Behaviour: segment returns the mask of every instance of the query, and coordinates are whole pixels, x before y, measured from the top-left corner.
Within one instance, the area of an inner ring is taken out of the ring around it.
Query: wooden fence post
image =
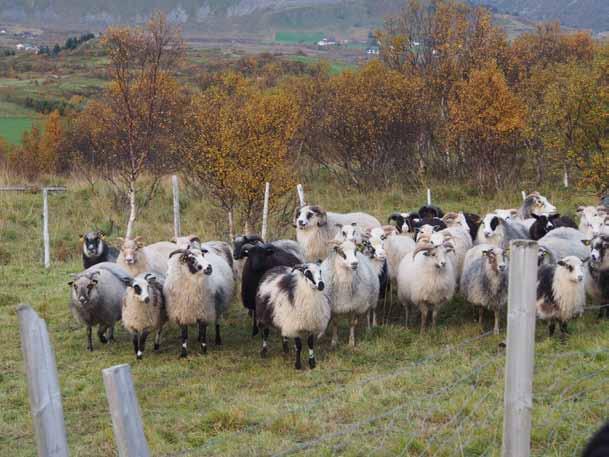
[[[431,192],[430,188],[427,188],[427,204],[429,207],[432,203],[431,196]]]
[[[49,337],[45,321],[40,318],[30,306],[21,303],[17,309],[20,330],[22,351],[24,357],[30,404],[39,457],[65,457],[69,456],[60,389],[59,385],[54,353]]]
[[[132,380],[130,366],[126,364],[122,364],[107,368],[102,371],[113,427],[119,457],[146,457],[150,456],[141,418],[141,413],[135,392]]]
[[[261,232],[261,238],[266,241],[266,236],[268,224],[269,201],[270,193],[270,183],[266,181],[265,188],[264,199],[263,214]]]
[[[300,206],[304,206],[306,204],[305,201],[304,190],[302,185],[300,184],[297,185],[297,189],[299,200]]]
[[[49,224],[49,219],[48,196],[48,189],[44,187],[43,192],[43,233],[44,255],[44,267],[48,270],[50,267],[50,247]]]
[[[231,244],[234,239],[234,224],[233,219],[232,210],[229,210],[228,213],[229,236]]]
[[[535,341],[537,266],[538,243],[530,240],[515,240],[510,243],[510,261],[508,297],[507,348],[505,372],[503,442],[502,457],[528,457],[530,453],[531,419]]]
[[[523,189],[523,191],[521,191],[521,195],[524,202],[526,199],[526,193]]]
[[[174,174],[172,177],[173,203],[174,228],[174,235],[176,239],[180,236],[181,231],[180,212],[179,189],[178,177]]]

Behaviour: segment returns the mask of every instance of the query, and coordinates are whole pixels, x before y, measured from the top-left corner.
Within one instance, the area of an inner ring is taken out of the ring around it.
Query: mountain
[[[521,17],[536,21],[548,21],[559,20],[564,26],[583,29],[589,29],[595,32],[609,31],[609,0],[470,0],[472,3],[486,5],[494,11]]]

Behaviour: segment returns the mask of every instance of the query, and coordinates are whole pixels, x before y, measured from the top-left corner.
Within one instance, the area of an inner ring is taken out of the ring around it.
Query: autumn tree
[[[183,160],[183,172],[193,183],[192,187],[213,198],[217,205],[227,211],[234,212],[245,225],[246,231],[254,227],[262,206],[265,182],[271,182],[271,208],[278,208],[282,197],[289,191],[293,191],[295,183],[288,155],[290,144],[294,137],[299,118],[297,103],[287,90],[278,88],[262,90],[253,82],[234,72],[230,72],[224,75],[221,82],[212,86],[192,99],[185,119],[186,131],[178,146],[178,151]]]
[[[100,98],[90,102],[79,117],[79,125],[86,131],[94,160],[93,164],[101,175],[118,191],[127,197],[130,209],[126,237],[132,236],[137,213],[136,194],[142,191],[139,187],[140,180],[145,173],[153,178],[153,183],[147,194],[148,198],[154,190],[161,175],[171,169],[172,162],[171,151],[181,124],[179,112],[183,104],[183,91],[172,75],[182,58],[183,46],[179,32],[168,23],[164,15],[156,13],[144,28],[108,28],[101,42],[109,54],[109,69],[110,83]]]

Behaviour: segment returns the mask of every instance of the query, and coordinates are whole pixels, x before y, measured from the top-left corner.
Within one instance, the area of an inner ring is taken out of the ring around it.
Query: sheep
[[[311,369],[315,368],[316,364],[314,349],[315,338],[320,336],[324,333],[331,318],[331,307],[327,296],[324,292],[325,285],[322,278],[321,269],[319,263],[298,264],[292,267],[283,266],[275,267],[267,271],[262,278],[256,297],[256,307],[257,325],[262,331],[262,345],[261,356],[266,357],[268,350],[268,343],[269,327],[274,327],[280,330],[283,340],[284,352],[288,352],[287,343],[287,338],[294,338],[296,354],[295,363],[295,369],[301,369],[302,338],[306,335],[309,352],[308,364]]]
[[[207,338],[206,333],[208,324],[214,321],[215,325],[216,346],[222,344],[220,333],[220,319],[226,312],[232,300],[234,292],[234,285],[233,272],[226,260],[212,251],[201,249],[177,249],[170,253],[167,274],[163,287],[168,318],[172,322],[181,327],[181,357],[187,357],[188,326],[197,324],[199,331],[198,339],[203,353],[207,353]]]
[[[264,273],[274,267],[281,266],[293,266],[302,263],[302,259],[296,256],[290,252],[268,243],[246,244],[241,247],[241,255],[246,258],[243,269],[241,285],[241,296],[243,305],[252,315],[253,319],[252,332],[252,336],[255,336],[258,332],[255,313],[256,307],[256,296],[260,282]]]
[[[475,244],[491,244],[500,247],[504,249],[508,247],[511,240],[518,239],[528,239],[529,236],[527,227],[516,221],[510,221],[498,216],[496,213],[489,213],[483,218],[476,237]]]
[[[554,334],[556,323],[559,323],[561,338],[565,338],[568,333],[567,324],[573,318],[583,314],[585,302],[584,272],[583,265],[588,259],[582,260],[574,256],[568,256],[558,261],[556,265],[543,265],[538,269],[537,296],[536,308],[538,318],[549,322],[549,333],[550,337]]]
[[[132,276],[135,277],[141,273],[150,272],[157,273],[165,275],[168,267],[168,255],[178,247],[175,243],[165,242],[160,242],[145,246],[143,245],[141,236],[135,238],[118,238],[121,243],[120,253],[117,259],[117,264],[123,268]]]
[[[384,243],[384,247],[387,257],[387,263],[389,279],[392,281],[396,281],[400,263],[404,257],[415,250],[416,244],[414,240],[408,235],[401,234],[399,235],[391,235],[387,236]]]
[[[411,233],[414,237],[416,225],[420,222],[421,218],[417,212],[393,212],[388,218],[388,223],[395,222],[395,227],[400,234],[407,233]]]
[[[550,215],[541,215],[533,214],[534,223],[529,228],[529,235],[531,239],[537,241],[553,229],[561,227],[570,227],[575,229],[579,228],[569,216],[562,216],[558,213]]]
[[[600,234],[600,229],[605,217],[609,214],[609,209],[603,206],[596,207],[594,206],[579,206],[577,209],[577,213],[580,218],[578,229],[590,239],[596,235]]]
[[[605,208],[609,211],[609,194],[604,196],[603,196],[600,201],[600,207]]]
[[[347,240],[354,242],[356,244],[361,244],[364,238],[364,234],[361,228],[356,222],[352,222],[350,225],[336,224],[338,230],[334,238],[335,241],[341,242]]]
[[[142,359],[148,334],[152,331],[156,331],[154,350],[158,350],[160,346],[160,338],[163,327],[167,320],[167,316],[163,291],[164,277],[158,274],[148,273],[143,273],[134,278],[130,278],[126,281],[127,291],[123,298],[122,311],[122,325],[133,335],[133,345],[137,360]]]
[[[349,315],[350,321],[350,330],[349,343],[350,347],[355,347],[355,328],[358,322],[358,317],[365,314],[376,305],[378,299],[380,286],[378,277],[373,268],[369,259],[357,250],[357,246],[351,241],[346,241],[332,243],[333,248],[330,254],[323,262],[321,266],[322,272],[322,278],[327,288],[327,294],[329,298],[332,311],[333,334],[331,343],[332,347],[336,347],[338,340],[338,317],[345,314]]]
[[[125,282],[130,279],[130,275],[116,264],[109,262],[103,262],[75,275],[72,280],[68,282],[71,292],[70,310],[77,321],[87,326],[87,349],[93,352],[92,335],[92,327],[98,325],[97,334],[101,343],[105,344],[114,340],[114,324],[121,319],[122,300],[126,290]],[[104,334],[109,329],[108,337]]]
[[[576,256],[582,260],[590,255],[589,248],[582,242],[587,239],[579,230],[568,227],[561,227],[551,231],[539,240],[538,245],[547,251],[547,263],[555,263],[564,257],[571,256]]]
[[[320,259],[324,259],[329,253],[331,249],[329,242],[334,238],[339,230],[336,224],[348,225],[354,222],[358,224],[363,231],[372,228],[381,226],[378,220],[372,216],[365,213],[347,213],[347,214],[327,212],[319,206],[315,205],[306,205],[296,209],[293,220],[296,231],[296,237],[304,252],[306,261],[316,261]]]
[[[384,247],[384,243],[386,239],[384,233],[379,233],[380,229],[374,229],[373,233],[364,240],[362,246],[362,253],[370,259],[373,269],[379,280],[379,293],[378,302],[384,299],[388,289],[389,283],[388,266],[386,253]],[[371,310],[369,322],[369,326],[377,326],[377,319],[376,310],[378,301]]]
[[[104,262],[110,262],[115,263],[120,252],[114,247],[108,245],[105,240],[105,234],[101,231],[94,232],[88,232],[80,236],[80,239],[83,244],[82,249],[82,257],[84,270],[92,266]]]
[[[242,248],[245,244],[264,244],[264,240],[258,235],[255,234],[251,235],[240,235],[235,238],[233,242],[233,254],[234,260],[242,260],[244,257],[241,252]],[[284,239],[268,242],[270,244],[286,251],[304,260],[304,253],[297,241]]]
[[[202,243],[199,237],[191,234],[191,235],[179,237],[174,239],[177,249],[205,249],[210,250],[222,257],[229,265],[232,269],[234,267],[233,256],[233,252],[229,243],[222,241],[209,241]]]
[[[539,215],[546,214],[552,214],[557,211],[556,207],[549,202],[547,198],[543,196],[538,192],[533,192],[526,197],[522,205],[518,210],[518,217],[523,221],[532,218],[533,214]]]
[[[602,235],[594,238],[590,241],[587,240],[583,241],[590,245],[590,260],[586,266],[585,285],[586,291],[591,298],[596,302],[602,305],[609,303],[609,235]],[[607,315],[609,315],[609,310],[605,309]],[[603,314],[601,309],[600,316]]]
[[[447,226],[447,228],[438,232],[438,233],[443,234],[445,233],[450,234],[452,244],[454,248],[456,273],[457,273],[457,279],[460,278],[463,268],[463,263],[467,252],[473,245],[468,225],[463,213],[448,213],[444,216],[443,220]]]
[[[453,297],[457,285],[453,262],[448,259],[448,254],[455,249],[449,241],[440,245],[424,242],[418,243],[414,253],[405,257],[400,264],[398,274],[398,297],[405,309],[405,321],[408,325],[408,308],[411,303],[417,305],[421,312],[421,333],[424,333],[430,307],[432,311],[432,329],[436,327],[438,309]]]
[[[467,225],[469,230],[470,236],[473,243],[476,238],[477,233],[483,219],[477,214],[464,212],[463,214]]]
[[[582,454],[582,457],[604,457],[609,455],[609,422],[607,422],[601,429],[597,431],[587,444],[585,449]]]
[[[508,287],[508,256],[507,251],[497,247],[490,246],[481,252],[481,257],[473,260],[463,272],[460,284],[461,292],[469,303],[479,306],[479,325],[483,325],[484,308],[494,311],[494,321],[493,334],[498,336],[500,324],[500,312],[506,308]]]
[[[419,209],[418,213],[421,219],[432,218],[436,218],[440,219],[444,217],[444,213],[441,208],[431,205],[424,205]]]

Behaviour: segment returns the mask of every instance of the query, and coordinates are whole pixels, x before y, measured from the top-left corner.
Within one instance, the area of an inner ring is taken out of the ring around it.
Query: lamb
[[[569,216],[562,216],[558,213],[550,215],[541,215],[533,214],[532,216],[535,220],[529,229],[529,235],[531,239],[537,241],[553,229],[561,227],[570,227],[576,229],[578,228],[574,221]]]
[[[464,271],[461,278],[460,289],[467,301],[472,304],[480,307],[479,314],[479,325],[483,325],[484,308],[494,312],[494,324],[493,331],[494,335],[499,335],[500,314],[506,307],[507,303],[508,281],[508,256],[506,251],[497,247],[490,246],[482,251],[482,256],[472,261]]]
[[[584,269],[583,265],[588,259],[582,260],[574,256],[568,256],[558,261],[557,265],[542,265],[538,271],[537,294],[536,310],[538,318],[549,322],[549,333],[550,337],[554,334],[556,323],[559,323],[562,340],[568,335],[567,323],[574,318],[583,314],[585,302]]]
[[[316,261],[320,259],[324,259],[329,253],[331,249],[329,242],[335,237],[338,231],[337,224],[347,225],[356,222],[363,231],[372,228],[381,226],[378,220],[372,216],[365,213],[345,213],[347,214],[327,212],[319,206],[315,205],[306,205],[296,209],[293,220],[294,225],[297,229],[296,236],[297,240],[302,247],[307,261]]]
[[[101,231],[97,231],[95,232],[88,232],[80,236],[83,246],[82,260],[84,269],[87,269],[94,265],[104,262],[110,262],[115,263],[120,252],[114,247],[108,245],[105,240],[105,234]]]
[[[405,257],[400,264],[398,274],[398,297],[405,309],[405,321],[408,325],[408,308],[411,303],[417,305],[421,312],[421,333],[424,333],[429,310],[432,309],[432,329],[436,327],[438,310],[453,297],[457,283],[453,263],[446,256],[455,249],[449,241],[440,245],[424,242],[418,243],[414,253]]]
[[[586,241],[590,246],[590,260],[585,269],[585,287],[588,294],[594,301],[602,305],[609,303],[609,235],[602,235],[594,238],[590,241]],[[609,316],[609,310],[605,309],[605,310]]]
[[[478,231],[475,244],[490,244],[504,249],[508,247],[511,240],[518,239],[529,239],[528,229],[523,225],[515,221],[509,221],[500,217],[495,213],[488,213],[483,219]]]
[[[379,294],[378,301],[385,299],[389,284],[388,266],[386,253],[384,247],[385,235],[376,232],[363,241],[362,249],[362,253],[370,259],[374,272],[376,273],[379,280]],[[378,302],[371,308],[371,315],[369,321],[369,326],[377,326],[377,319],[376,310]],[[381,229],[373,229],[377,231]]]
[[[344,241],[340,243],[334,242],[332,252],[323,262],[321,266],[322,272],[322,278],[327,288],[327,294],[329,298],[332,311],[332,321],[333,327],[332,346],[336,347],[338,340],[338,317],[347,314],[350,319],[350,328],[349,345],[355,347],[355,328],[358,322],[358,317],[365,314],[376,305],[378,299],[380,286],[378,277],[373,268],[369,259],[357,250],[357,246],[352,241]]]
[[[137,360],[142,359],[148,334],[152,331],[156,331],[154,350],[158,350],[160,346],[160,338],[163,326],[167,321],[167,316],[163,291],[164,277],[151,273],[143,273],[134,278],[130,278],[126,281],[127,291],[123,298],[122,311],[122,324],[133,336],[133,345]]]
[[[130,274],[133,278],[142,273],[149,272],[157,273],[165,275],[167,271],[169,254],[177,248],[176,243],[164,242],[160,242],[145,246],[143,245],[141,237],[127,239],[119,238],[121,242],[121,248],[120,253],[117,259],[117,264]]]
[[[252,336],[255,336],[258,332],[255,313],[256,309],[256,297],[259,285],[264,273],[274,267],[281,266],[293,266],[302,263],[302,259],[287,251],[268,243],[259,244],[246,244],[241,247],[241,255],[247,258],[243,270],[241,285],[241,295],[243,306],[251,312],[253,319]]]
[[[316,362],[314,350],[315,338],[320,336],[324,333],[331,318],[331,308],[328,298],[324,292],[325,285],[322,278],[320,265],[316,263],[307,263],[291,267],[283,266],[275,267],[267,271],[262,278],[256,298],[256,307],[257,325],[262,331],[262,345],[261,356],[266,357],[268,350],[268,343],[269,327],[274,327],[280,330],[284,343],[284,352],[288,352],[287,343],[287,338],[294,338],[296,352],[295,369],[301,369],[302,338],[306,335],[309,352],[308,364],[311,369],[315,368]]]
[[[170,254],[166,279],[163,286],[163,292],[166,302],[167,315],[170,321],[181,327],[181,357],[187,357],[188,326],[197,324],[199,331],[198,339],[203,353],[207,353],[207,340],[206,333],[208,324],[214,321],[216,334],[215,345],[221,345],[220,326],[221,317],[225,314],[232,300],[234,289],[233,271],[224,258],[211,251],[204,249],[177,249]]]
[[[574,256],[583,259],[590,255],[589,248],[582,242],[587,239],[581,232],[575,229],[567,227],[562,227],[551,231],[538,241],[539,246],[548,252],[548,261],[554,263],[563,258],[569,256]]]
[[[114,340],[114,324],[121,319],[122,300],[126,290],[125,282],[130,279],[130,275],[116,264],[109,262],[103,262],[87,269],[80,273],[76,274],[68,284],[71,289],[70,309],[76,320],[87,327],[87,349],[93,352],[92,335],[92,327],[98,325],[97,334],[101,343],[105,344]],[[105,334],[109,328],[109,333],[107,338]]]

